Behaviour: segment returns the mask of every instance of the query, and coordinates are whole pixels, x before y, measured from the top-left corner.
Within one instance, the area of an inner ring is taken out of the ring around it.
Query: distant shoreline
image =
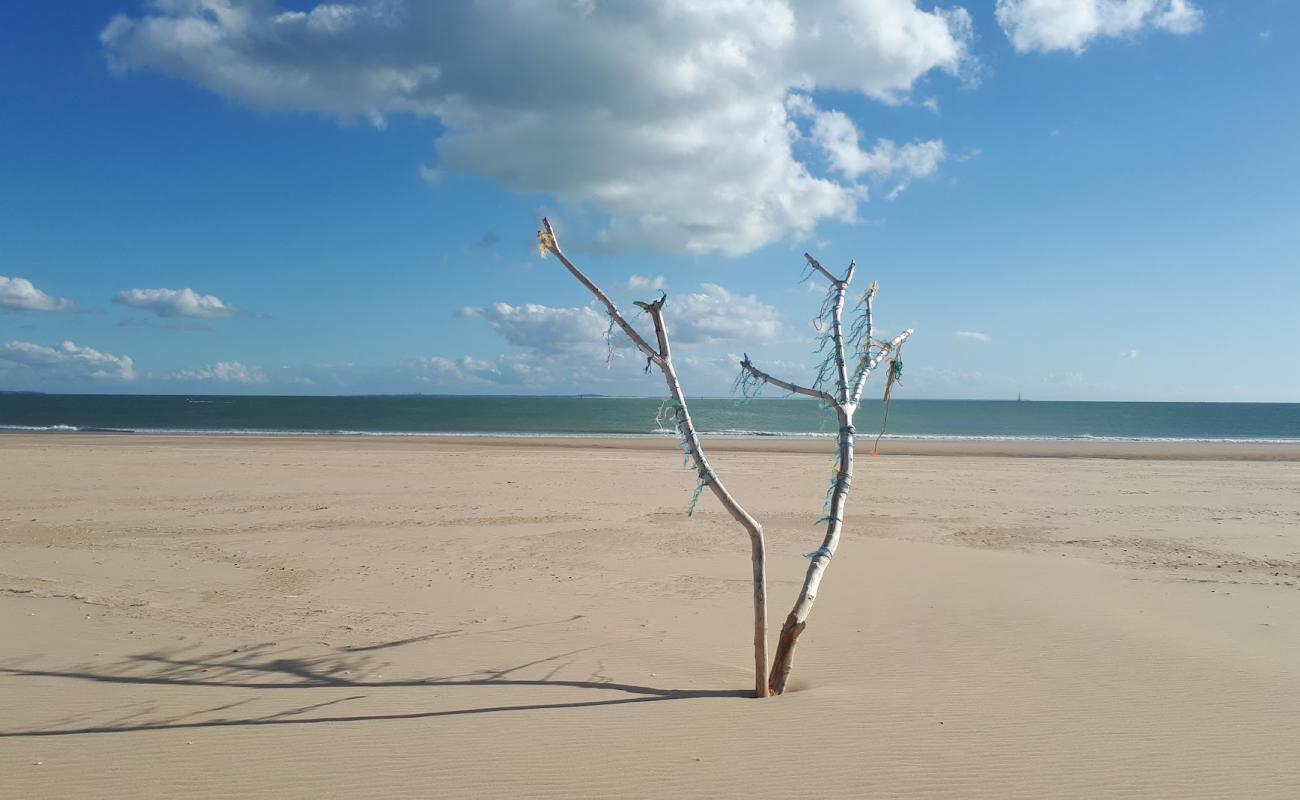
[[[55,446],[115,442],[124,447],[153,445],[162,442],[231,449],[291,442],[329,448],[457,449],[482,447],[532,449],[655,450],[678,451],[676,439],[667,435],[535,435],[429,434],[411,435],[367,434],[363,435],[231,433],[128,432],[124,431],[38,433],[7,430],[3,438]],[[933,456],[1011,458],[1075,458],[1176,461],[1257,461],[1300,462],[1300,442],[1135,440],[1111,441],[1088,439],[938,439],[885,438],[880,444],[880,456]],[[822,438],[787,439],[770,436],[727,436],[706,438],[712,452],[825,453],[830,440]],[[858,440],[859,459],[868,459],[875,437],[865,436]]]

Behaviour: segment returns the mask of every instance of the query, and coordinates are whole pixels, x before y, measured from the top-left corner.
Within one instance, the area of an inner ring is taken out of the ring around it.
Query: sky
[[[566,252],[625,309],[664,290],[675,356],[688,394],[726,396],[740,355],[795,383],[811,380],[822,284],[801,280],[805,250],[839,273],[856,258],[858,289],[878,279],[877,330],[917,329],[905,349],[904,397],[1300,402],[1300,102],[1300,4],[1285,0],[992,0],[948,6],[910,0],[730,0],[724,2],[564,0],[311,2],[296,0],[73,0],[14,5],[0,32],[0,389],[58,392],[312,394],[406,393],[662,395],[662,383],[617,336],[606,344],[607,319],[554,258],[539,258],[534,232],[548,215]]]

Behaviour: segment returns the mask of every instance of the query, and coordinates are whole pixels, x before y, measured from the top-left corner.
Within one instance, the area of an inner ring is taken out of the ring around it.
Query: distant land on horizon
[[[153,392],[47,392],[27,390],[0,390],[0,396],[75,397],[150,397],[173,398],[206,397],[233,398],[296,398],[300,399],[351,398],[481,398],[508,399],[601,399],[624,400],[661,400],[661,394],[627,395],[615,395],[595,393],[516,394],[384,392],[370,393],[305,394],[190,392],[157,393]],[[895,402],[925,402],[946,403],[950,402],[1003,403],[1112,404],[1240,405],[1283,406],[1300,405],[1300,401],[1243,400],[1199,400],[1049,399],[996,397],[936,398],[930,397],[894,397]],[[688,395],[688,400],[728,401],[745,402],[739,395]],[[817,402],[812,399],[797,395],[773,394],[754,398],[761,401],[784,400],[800,402]]]

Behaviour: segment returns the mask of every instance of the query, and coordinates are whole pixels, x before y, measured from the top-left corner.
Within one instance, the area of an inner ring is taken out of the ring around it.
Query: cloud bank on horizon
[[[0,375],[34,373],[42,380],[132,381],[136,378],[133,359],[129,356],[119,356],[76,344],[70,340],[64,340],[57,348],[21,341],[11,341],[0,345]]]

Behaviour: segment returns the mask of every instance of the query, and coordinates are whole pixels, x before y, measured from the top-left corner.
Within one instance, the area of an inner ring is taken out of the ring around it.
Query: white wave
[[[142,427],[120,428],[63,425],[37,426],[0,424],[0,433],[68,433],[73,432],[192,436],[344,436],[367,437],[470,438],[660,438],[676,436],[676,430],[657,428],[642,432],[555,432],[473,431],[418,431],[302,430],[241,428],[214,429]],[[1156,437],[1079,435],[969,435],[947,434],[886,434],[882,440],[889,441],[1076,442],[1081,441],[1150,443],[1300,444],[1300,437]],[[768,431],[746,429],[700,430],[701,437],[708,439],[830,440],[836,436],[830,432]],[[868,432],[857,436],[860,442],[876,438]]]

